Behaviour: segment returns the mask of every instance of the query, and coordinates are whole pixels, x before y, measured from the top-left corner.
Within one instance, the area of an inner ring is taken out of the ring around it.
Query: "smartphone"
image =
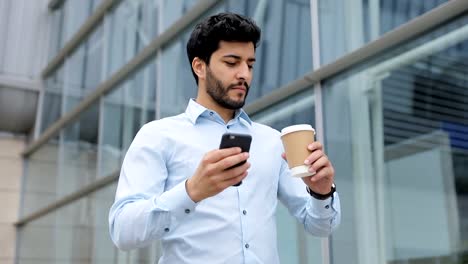
[[[220,147],[220,149],[227,148],[236,147],[240,147],[243,153],[244,152],[249,152],[252,138],[251,136],[247,134],[229,133],[224,133],[221,139]],[[247,161],[243,161],[233,166],[228,168],[229,169],[239,166],[245,163]],[[242,180],[238,183],[233,185],[234,186],[238,186],[242,184]]]

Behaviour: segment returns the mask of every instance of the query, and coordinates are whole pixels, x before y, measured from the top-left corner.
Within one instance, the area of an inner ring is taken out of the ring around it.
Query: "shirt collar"
[[[188,117],[193,124],[196,124],[196,122],[201,115],[205,112],[211,111],[198,103],[193,99],[190,99],[187,107],[185,112]],[[240,109],[236,111],[236,113],[234,119],[242,118],[243,119],[250,125],[253,123],[247,114],[243,109]]]

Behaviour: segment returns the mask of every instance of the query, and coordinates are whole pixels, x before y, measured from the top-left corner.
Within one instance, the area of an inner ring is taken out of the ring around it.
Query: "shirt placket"
[[[241,184],[241,186],[237,187],[238,199],[239,203],[239,207],[240,223],[241,227],[242,249],[243,253],[244,263],[249,263],[249,259],[248,257],[249,255],[247,251],[249,250],[250,246],[248,238],[250,237],[249,235],[250,229],[249,231],[248,221],[249,213],[248,215],[247,200],[246,196]]]

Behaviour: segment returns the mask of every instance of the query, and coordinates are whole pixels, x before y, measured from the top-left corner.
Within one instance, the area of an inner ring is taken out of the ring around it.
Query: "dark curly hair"
[[[261,30],[252,19],[235,13],[220,13],[205,19],[196,25],[187,43],[187,53],[190,65],[191,65],[194,58],[197,57],[204,61],[208,66],[212,54],[219,48],[219,41],[226,41],[252,42],[256,48],[260,39],[261,34]],[[198,77],[192,69],[193,74],[197,84],[198,84]]]

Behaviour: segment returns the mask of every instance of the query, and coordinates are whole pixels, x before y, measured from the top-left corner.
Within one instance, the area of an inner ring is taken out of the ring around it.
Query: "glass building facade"
[[[18,222],[17,263],[155,263],[161,252],[157,241],[149,247],[127,252],[118,250],[109,239],[107,216],[115,194],[120,166],[126,151],[139,128],[147,122],[183,112],[189,99],[196,96],[196,87],[185,52],[185,46],[192,27],[202,18],[221,11],[236,12],[253,17],[262,29],[252,88],[245,108],[253,120],[280,129],[291,124],[308,123],[317,128],[317,134],[336,170],[336,182],[341,199],[342,219],[340,227],[328,238],[316,238],[306,234],[301,225],[280,205],[277,212],[278,244],[281,263],[301,263],[361,264],[466,263],[468,259],[468,63],[468,3],[463,0],[387,1],[377,0],[179,0],[62,0],[48,14],[53,18],[49,49],[50,62],[44,69],[35,137],[24,153],[25,165],[22,187],[20,218]]]

